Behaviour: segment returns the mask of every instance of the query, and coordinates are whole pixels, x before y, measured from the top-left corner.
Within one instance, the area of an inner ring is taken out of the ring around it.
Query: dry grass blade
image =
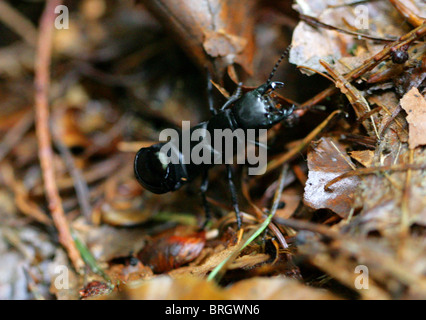
[[[280,197],[284,187],[284,183],[286,175],[288,168],[288,164],[283,165],[283,166],[279,180],[280,182],[278,187],[275,193],[273,203],[269,215],[261,225],[246,236],[246,241],[240,241],[239,245],[236,246],[234,251],[215,268],[209,275],[207,279],[211,281],[215,279],[217,280],[221,278],[226,270],[226,268],[231,262],[235,260],[239,253],[245,248],[265,230],[268,226],[272,220],[275,214],[279,204]]]
[[[27,43],[34,47],[37,45],[37,31],[31,22],[24,16],[18,11],[11,6],[5,1],[0,1],[0,20],[4,23],[23,38]]]

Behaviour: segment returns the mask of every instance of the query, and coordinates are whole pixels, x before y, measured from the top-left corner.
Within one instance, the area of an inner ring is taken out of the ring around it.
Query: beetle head
[[[287,110],[277,108],[274,100],[272,99],[271,94],[276,88],[280,88],[284,86],[284,83],[275,81],[275,82],[268,81],[266,83],[251,91],[246,93],[234,103],[232,110],[237,122],[242,128],[247,129],[269,128],[286,118],[291,114],[293,110],[292,108]]]

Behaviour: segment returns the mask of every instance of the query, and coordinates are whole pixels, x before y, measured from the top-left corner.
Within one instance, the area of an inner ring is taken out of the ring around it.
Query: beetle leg
[[[213,93],[213,86],[211,81],[212,79],[210,71],[207,68],[207,92],[208,104],[210,111],[213,114],[211,115],[215,115],[217,114],[217,110],[214,108]]]
[[[242,82],[240,82],[237,88],[233,94],[222,107],[221,110],[224,110],[241,97],[242,93]]]
[[[237,193],[233,180],[232,167],[228,164],[226,164],[227,173],[229,186],[230,188],[231,195],[233,207],[236,215],[237,223],[238,230],[241,229],[242,222],[241,220],[241,216],[238,204],[238,200]]]
[[[211,218],[210,206],[207,200],[206,194],[208,187],[209,182],[208,179],[208,170],[205,170],[203,174],[201,187],[200,188],[201,193],[202,203],[205,213],[205,221],[203,224],[202,229],[204,229]]]

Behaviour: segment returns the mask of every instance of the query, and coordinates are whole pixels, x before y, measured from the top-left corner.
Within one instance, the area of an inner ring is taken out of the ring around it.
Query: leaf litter
[[[182,7],[169,0],[164,8],[159,1],[123,2],[107,5],[105,0],[81,0],[71,7],[70,30],[55,30],[50,39],[45,25],[39,15],[6,2],[1,4],[16,16],[15,22],[0,15],[0,23],[9,26],[0,42],[0,257],[0,298],[7,299],[411,299],[426,298],[426,195],[425,112],[426,46],[425,5],[423,1],[294,1],[293,8],[279,1],[259,1],[259,10],[253,10],[254,1],[244,5],[239,1],[185,1]],[[133,178],[132,157],[139,148],[156,142],[161,128],[178,126],[183,119],[196,123],[208,118],[205,67],[209,69],[214,81],[214,103],[224,104],[226,93],[233,92],[237,82],[244,81],[243,91],[264,82],[276,60],[290,43],[290,63],[283,63],[274,76],[287,84],[275,97],[283,106],[297,105],[292,118],[268,131],[270,155],[267,173],[259,177],[247,177],[244,168],[236,167],[244,227],[238,232],[222,168],[212,169],[208,196],[214,215],[204,230],[199,229],[204,220],[197,182],[166,196],[154,195],[142,189]],[[52,114],[41,121],[32,111],[34,96],[32,73],[42,82],[51,80],[47,91],[37,91],[37,111],[43,110],[44,97]],[[45,57],[31,35],[52,44],[51,58],[36,65],[35,58]],[[40,167],[38,155],[40,142],[52,152],[47,166]],[[360,280],[359,267],[369,268],[368,289],[359,290]],[[68,270],[68,289],[62,288],[58,270]],[[52,143],[46,143],[39,128],[51,135]],[[55,180],[41,180],[53,169]],[[51,195],[55,188],[59,196],[53,207]],[[64,237],[64,226],[71,230],[72,238]],[[359,20],[361,12],[368,12],[368,20]],[[44,20],[52,19],[52,13],[45,11]],[[287,168],[281,178],[276,169]],[[359,28],[359,22],[368,23],[368,28]],[[22,25],[29,29],[26,37],[22,31]],[[48,7],[61,2],[48,0]]]

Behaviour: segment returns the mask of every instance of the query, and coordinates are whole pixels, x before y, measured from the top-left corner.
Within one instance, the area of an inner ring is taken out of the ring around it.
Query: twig
[[[95,164],[90,168],[82,172],[85,181],[89,184],[107,177],[114,173],[117,169],[123,162],[123,157],[120,153],[99,163]],[[70,189],[74,187],[74,183],[73,178],[69,177],[62,177],[57,180],[57,185],[60,191],[64,191]],[[33,188],[32,193],[35,196],[41,196],[47,193],[41,185],[36,186],[38,187]]]
[[[293,218],[286,219],[279,217],[274,217],[273,222],[279,225],[287,226],[288,227],[298,230],[307,230],[313,232],[315,232],[328,237],[331,238],[335,238],[340,236],[337,232],[330,228],[321,224],[312,223],[312,222],[304,220],[300,220],[292,219]]]
[[[419,170],[426,170],[426,164],[402,164],[400,165],[386,166],[382,166],[356,169],[356,171],[350,171],[343,174],[333,179],[327,183],[323,188],[327,191],[331,191],[330,186],[336,183],[341,180],[349,177],[356,176],[368,175],[380,172],[391,171],[396,171]]]
[[[79,205],[82,213],[86,220],[86,222],[90,224],[92,220],[92,209],[90,203],[90,194],[88,186],[79,168],[75,164],[74,158],[69,150],[58,137],[54,135],[54,141],[56,146],[64,161],[68,171],[73,180],[76,193]]]
[[[400,129],[400,130],[406,134],[408,134],[408,132],[404,127],[401,122],[396,119],[396,117],[399,113],[401,111],[401,107],[399,105],[392,113],[389,109],[385,104],[381,102],[379,98],[375,96],[372,97],[370,97],[369,100],[370,101],[378,106],[384,110],[387,114],[391,116],[392,121],[393,121],[393,119]],[[385,129],[382,129],[382,136]],[[386,124],[386,126],[384,128],[388,126]]]
[[[363,95],[349,82],[340,74],[335,70],[324,60],[319,60],[320,63],[327,71],[334,80],[336,87],[339,88],[342,93],[345,94],[352,106],[358,117],[362,116],[366,113],[371,112],[371,109],[367,101]],[[375,122],[373,115],[370,116],[373,128],[377,138],[379,139],[379,134]],[[366,127],[368,131],[368,127],[366,126]]]
[[[389,1],[403,17],[407,19],[410,24],[415,27],[417,27],[421,25],[426,20],[420,17],[415,14],[400,1],[398,0],[389,0]]]
[[[347,3],[332,5],[328,5],[327,8],[331,8],[332,9],[344,7],[350,6],[354,6],[360,4],[366,3],[374,1],[375,0],[358,0],[360,1],[355,1]]]
[[[278,158],[273,160],[269,162],[267,169],[267,173],[273,170],[282,164],[290,160],[295,156],[304,150],[315,137],[325,128],[336,115],[341,113],[341,110],[337,110],[332,113],[317,127],[303,139],[301,143],[291,150]]]
[[[395,109],[390,116],[389,120],[384,124],[380,133],[380,135],[379,139],[382,140],[387,130],[394,121],[398,125],[400,125],[399,121],[396,118],[402,110],[401,106],[399,104]],[[403,128],[400,130],[405,133],[406,133],[406,130]]]
[[[403,191],[403,194],[401,204],[401,235],[403,236],[408,234],[410,224],[409,219],[409,207],[410,189],[410,185],[412,174],[412,170],[411,168],[407,170],[405,184]],[[414,161],[414,149],[410,149],[409,152],[409,160],[407,164],[412,165]]]
[[[51,142],[51,137],[49,129],[49,106],[48,97],[50,81],[50,73],[49,69],[51,60],[51,55],[53,32],[53,25],[55,17],[54,8],[61,4],[62,0],[49,0],[41,17],[37,48],[35,71],[35,103],[36,125],[36,133],[39,146],[39,156],[43,177],[44,184],[51,214],[59,235],[59,242],[63,245],[67,252],[70,259],[77,271],[80,271],[84,265],[83,261],[71,235],[67,220],[63,209],[61,200],[56,183],[53,160],[53,154]]]
[[[362,65],[346,74],[344,77],[346,80],[350,82],[360,77],[367,72],[371,70],[383,61],[389,58],[393,50],[397,50],[423,37],[426,33],[426,23],[423,23],[422,25],[411,31],[403,36],[398,40],[386,47],[378,53],[372,57],[366,60]],[[308,109],[317,104],[321,101],[335,93],[338,89],[333,85],[302,104],[301,109]]]
[[[12,7],[5,1],[0,1],[0,21],[1,21],[12,30],[21,37],[29,44],[33,47],[36,47],[37,43],[37,31],[31,21],[29,20],[18,11]]]
[[[320,26],[321,27],[329,30],[333,30],[339,32],[353,36],[357,38],[362,38],[370,40],[378,41],[383,42],[392,42],[396,40],[396,38],[385,38],[372,36],[360,33],[342,29],[322,22],[316,18],[311,16],[300,14],[300,18],[311,26],[316,27]]]

